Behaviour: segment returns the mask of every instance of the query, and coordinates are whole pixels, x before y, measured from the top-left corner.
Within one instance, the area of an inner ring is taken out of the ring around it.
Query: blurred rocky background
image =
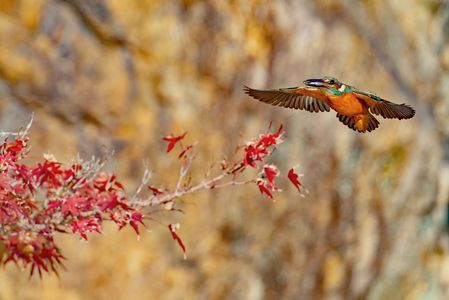
[[[117,233],[113,225],[101,236],[93,236],[87,244],[73,237],[58,236],[67,259],[67,269],[59,279],[54,276],[29,280],[27,274],[10,265],[0,271],[0,299],[447,299],[449,295],[449,242],[447,228],[447,210],[449,195],[449,2],[440,0],[319,0],[315,1],[297,0],[0,0],[0,129],[12,131],[24,126],[35,111],[31,138],[34,158],[50,152],[63,161],[69,161],[78,153],[85,156],[100,155],[107,149],[115,149],[115,155],[110,164],[131,190],[139,184],[146,160],[154,173],[154,182],[173,182],[178,174],[176,160],[162,154],[165,146],[160,138],[167,133],[189,131],[188,140],[201,142],[195,169],[200,176],[212,162],[233,151],[233,145],[266,129],[270,121],[287,126],[288,139],[275,155],[276,164],[285,168],[298,163],[305,176],[303,182],[310,193],[301,199],[292,186],[285,185],[275,204],[265,200],[254,187],[240,187],[198,194],[184,199],[185,215],[169,214],[157,216],[163,220],[182,222],[180,233],[189,249],[185,261],[167,229],[149,222],[140,242],[130,230]],[[416,117],[408,121],[382,120],[380,128],[370,134],[357,134],[338,122],[333,113],[312,114],[271,107],[249,99],[242,91],[243,84],[258,88],[297,86],[304,78],[332,75],[343,81],[400,103],[406,102],[418,108]]]

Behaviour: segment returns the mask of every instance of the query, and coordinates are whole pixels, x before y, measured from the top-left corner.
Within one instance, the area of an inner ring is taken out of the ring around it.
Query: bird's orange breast
[[[360,114],[366,114],[367,110],[366,106],[357,97],[350,93],[345,93],[339,96],[333,95],[328,96],[330,107],[341,114],[348,116],[352,116]]]

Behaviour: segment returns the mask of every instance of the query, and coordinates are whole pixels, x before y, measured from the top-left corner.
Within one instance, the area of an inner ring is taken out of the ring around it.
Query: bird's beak
[[[325,87],[325,85],[322,79],[306,79],[308,80],[304,80],[303,83],[308,86],[317,87]]]

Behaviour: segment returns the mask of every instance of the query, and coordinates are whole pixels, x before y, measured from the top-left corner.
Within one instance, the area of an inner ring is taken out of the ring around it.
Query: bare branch
[[[28,135],[31,127],[34,121],[34,111],[31,115],[30,121],[28,123],[23,131],[15,132],[10,132],[0,131],[0,136],[16,136],[23,137]]]

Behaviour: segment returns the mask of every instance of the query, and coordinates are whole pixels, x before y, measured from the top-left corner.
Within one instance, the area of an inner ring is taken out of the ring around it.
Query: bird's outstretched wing
[[[280,106],[288,108],[305,110],[311,112],[319,112],[330,111],[327,98],[319,89],[306,87],[299,87],[265,90],[259,90],[250,88],[245,86],[244,90],[246,94],[262,102],[277,106]]]
[[[410,106],[406,104],[396,104],[381,98],[374,94],[357,90],[354,90],[354,94],[368,106],[371,113],[378,115],[380,115],[385,118],[390,119],[394,118],[399,119],[407,119],[412,118],[415,114],[415,110]]]

